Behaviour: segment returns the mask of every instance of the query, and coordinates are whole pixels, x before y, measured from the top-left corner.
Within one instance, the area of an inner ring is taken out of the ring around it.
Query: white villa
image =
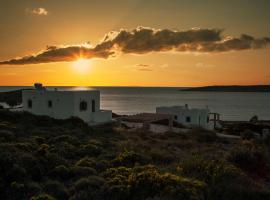
[[[80,118],[89,124],[95,124],[108,122],[112,120],[112,111],[100,109],[100,91],[96,90],[69,91],[48,90],[41,85],[43,84],[35,84],[35,89],[31,90],[23,90],[22,96],[23,110],[30,112],[37,115],[46,115],[58,119],[65,119],[69,118],[73,116]]]
[[[210,111],[208,108],[202,109],[193,108],[189,108],[187,104],[184,106],[179,106],[161,107],[157,107],[156,109],[156,113],[159,114],[169,114],[173,115],[175,121],[186,126],[197,126],[205,128],[212,128],[210,127],[209,118]]]

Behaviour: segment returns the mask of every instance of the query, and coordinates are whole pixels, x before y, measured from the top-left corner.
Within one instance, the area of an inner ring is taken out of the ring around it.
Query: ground
[[[247,140],[224,138],[217,137],[214,133],[201,129],[195,129],[185,133],[175,133],[155,134],[143,131],[131,132],[124,127],[114,124],[90,127],[79,119],[73,118],[66,120],[57,120],[42,116],[35,116],[28,113],[14,113],[7,111],[0,111],[0,199],[62,199],[76,200],[101,199],[139,200],[144,199],[152,200],[183,199],[238,199],[270,199],[269,151],[269,140],[261,140],[253,139]]]

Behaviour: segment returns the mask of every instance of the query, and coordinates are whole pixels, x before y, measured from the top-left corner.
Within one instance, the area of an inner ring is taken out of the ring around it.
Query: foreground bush
[[[268,156],[264,149],[261,149],[252,145],[239,145],[241,146],[235,148],[231,150],[227,158],[228,160],[240,168],[246,171],[251,172],[261,172],[266,170],[269,168],[268,157]]]
[[[261,199],[270,198],[270,193],[266,191],[258,189],[256,185],[239,169],[231,164],[225,161],[213,160],[206,160],[199,157],[195,157],[185,162],[181,166],[181,170],[184,175],[192,177],[201,180],[207,184],[207,199],[216,200],[224,200],[231,199],[229,200],[250,199]]]
[[[113,193],[111,195],[112,199],[125,199],[136,200],[156,198],[165,199],[191,199],[195,200],[204,198],[203,197],[205,186],[202,182],[188,179],[168,173],[160,173],[155,167],[151,166],[147,166],[143,167],[127,168],[122,167],[118,168],[113,168],[106,171],[104,175],[109,182],[109,191]]]

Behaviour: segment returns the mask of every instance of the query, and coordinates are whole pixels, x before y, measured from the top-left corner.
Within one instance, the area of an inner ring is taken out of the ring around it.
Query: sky
[[[192,86],[219,85],[255,85],[270,84],[270,0],[122,0],[0,0],[0,86],[20,86],[33,85],[36,81],[48,86],[163,86],[177,86],[181,87]]]

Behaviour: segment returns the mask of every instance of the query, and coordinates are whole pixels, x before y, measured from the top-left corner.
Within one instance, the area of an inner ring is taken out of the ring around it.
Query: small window
[[[53,104],[51,100],[49,100],[48,103],[48,107],[51,108],[52,108]]]
[[[191,117],[189,116],[186,117],[186,122],[191,122]]]
[[[92,112],[95,112],[95,100],[92,100]]]
[[[177,114],[176,116],[175,114],[174,119],[177,120],[178,118]]]
[[[30,98],[27,103],[28,107],[28,108],[32,108],[32,100]]]
[[[85,101],[81,101],[80,104],[80,111],[86,111],[87,109],[87,102]]]

